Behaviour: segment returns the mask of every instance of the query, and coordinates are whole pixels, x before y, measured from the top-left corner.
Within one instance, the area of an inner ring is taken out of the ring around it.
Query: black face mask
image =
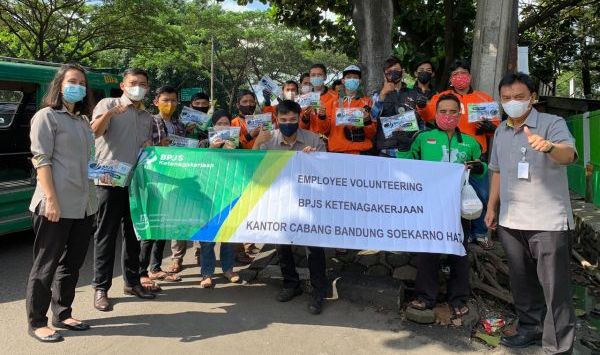
[[[256,105],[249,105],[247,106],[243,105],[239,105],[239,109],[240,113],[244,115],[244,116],[249,115],[253,115],[256,109]]]
[[[418,81],[423,84],[426,84],[430,82],[432,78],[432,73],[428,72],[420,72],[419,74],[418,72],[417,79]]]
[[[191,107],[195,110],[200,111],[204,113],[207,113],[209,109],[209,107],[192,106]]]
[[[402,80],[402,71],[398,71],[394,70],[396,71],[392,71],[386,74],[386,78],[388,81],[393,83],[396,84]]]

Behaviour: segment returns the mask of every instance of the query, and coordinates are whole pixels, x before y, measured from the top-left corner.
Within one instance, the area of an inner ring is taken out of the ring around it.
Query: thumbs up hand
[[[541,152],[547,152],[553,148],[553,143],[540,136],[532,133],[528,126],[524,126],[524,132],[528,139],[529,145],[535,150]]]

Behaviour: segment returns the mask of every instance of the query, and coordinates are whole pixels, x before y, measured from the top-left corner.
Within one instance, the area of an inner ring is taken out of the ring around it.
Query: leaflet
[[[180,115],[180,120],[186,127],[186,131],[197,127],[203,130],[206,130],[210,121],[210,117],[205,113],[191,108],[186,106],[184,106]]]
[[[282,97],[282,90],[280,86],[268,76],[264,75],[259,81],[259,85],[264,89],[270,92],[271,96],[272,101],[273,100],[279,97]]]
[[[170,142],[170,146],[179,147],[198,147],[199,143],[199,140],[191,138],[182,137],[177,135],[171,134],[168,137],[168,138]]]
[[[209,136],[209,141],[211,144],[218,140],[223,140],[223,141],[227,140],[231,141],[235,144],[236,148],[239,144],[240,127],[231,127],[223,129],[215,130],[211,130],[208,132]]]
[[[310,92],[312,93],[303,94],[296,98],[296,102],[302,107],[300,108],[306,108],[311,106],[318,109],[320,106],[320,93],[316,92]]]
[[[106,160],[104,161],[90,161],[88,164],[88,178],[97,180],[101,178],[107,174],[114,186],[123,187],[127,185],[132,167],[130,164],[113,160]]]
[[[402,114],[386,117],[380,117],[381,124],[385,138],[390,138],[393,134],[394,131],[418,131],[419,129],[414,109]]]
[[[252,131],[262,125],[264,129],[269,130],[269,131],[273,130],[272,121],[272,113],[264,113],[266,114],[247,115],[245,118],[248,131]]]
[[[360,108],[338,108],[336,111],[336,124],[337,126],[341,125],[345,125],[357,127],[364,127],[364,111]]]
[[[468,122],[472,123],[475,122],[485,121],[500,120],[499,109],[499,104],[496,102],[485,102],[487,103],[468,104]]]

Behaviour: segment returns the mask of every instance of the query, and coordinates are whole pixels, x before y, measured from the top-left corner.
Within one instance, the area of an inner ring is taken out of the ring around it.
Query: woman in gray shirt
[[[30,207],[33,214],[33,228],[36,236],[33,253],[33,264],[28,280],[26,302],[30,335],[41,342],[55,342],[64,340],[59,333],[48,327],[47,310],[52,306],[53,317],[52,322],[53,327],[79,331],[90,329],[88,325],[72,317],[72,305],[80,268],[84,261],[92,231],[93,217],[97,210],[94,184],[88,177],[88,162],[94,158],[94,139],[87,116],[91,113],[92,94],[83,68],[75,64],[66,64],[61,67],[54,78],[43,101],[43,108],[32,117],[30,137],[31,141],[32,162],[37,172],[37,185]]]

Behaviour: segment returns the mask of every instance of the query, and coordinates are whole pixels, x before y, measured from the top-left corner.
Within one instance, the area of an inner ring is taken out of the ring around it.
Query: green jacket
[[[472,137],[466,134],[457,132],[450,139],[446,132],[438,129],[421,132],[412,143],[410,151],[406,152],[398,152],[397,157],[403,159],[411,159],[431,161],[440,161],[463,164],[468,161],[479,160],[481,157],[481,148],[478,142]],[[487,173],[487,164],[483,163],[483,173],[477,176]],[[459,143],[459,135],[463,141]]]

